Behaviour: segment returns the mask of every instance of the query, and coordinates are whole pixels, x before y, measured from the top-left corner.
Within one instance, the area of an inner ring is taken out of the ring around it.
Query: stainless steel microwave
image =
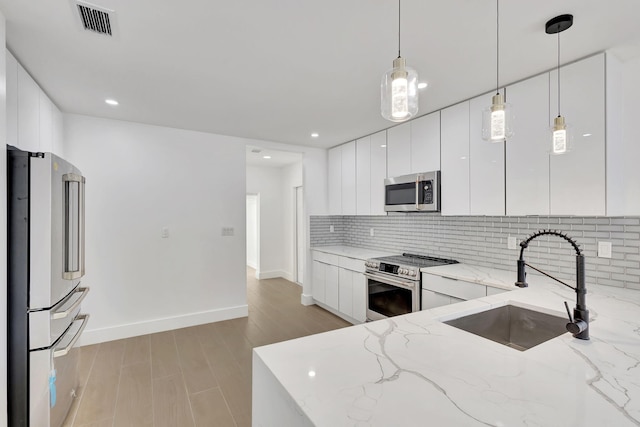
[[[440,171],[429,172],[406,175],[385,179],[385,212],[393,212],[440,211]]]

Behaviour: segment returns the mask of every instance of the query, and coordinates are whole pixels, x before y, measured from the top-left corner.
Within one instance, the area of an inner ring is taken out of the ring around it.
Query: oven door
[[[378,320],[400,315],[406,314],[420,310],[420,288],[419,281],[404,280],[393,277],[389,277],[379,274],[364,273],[367,280],[367,320]]]

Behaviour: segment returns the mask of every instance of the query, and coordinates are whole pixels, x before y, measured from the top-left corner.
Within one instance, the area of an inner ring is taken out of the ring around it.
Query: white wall
[[[258,213],[258,195],[253,194],[247,195],[246,210],[246,252],[247,250],[246,259],[247,265],[257,270],[258,266],[257,264],[258,258],[258,220],[259,222]]]
[[[282,168],[281,169],[282,178],[281,185],[281,192],[283,197],[282,204],[283,234],[283,239],[284,269],[290,274],[289,280],[294,281],[296,277],[295,271],[296,267],[294,262],[296,246],[295,237],[295,228],[296,224],[295,211],[296,206],[295,187],[303,186],[302,161]]]
[[[75,115],[65,115],[65,150],[67,159],[80,168],[87,179],[86,214],[86,273],[83,284],[91,287],[91,292],[83,304],[83,309],[92,315],[81,342],[87,344],[247,315],[245,260],[245,147],[242,139],[197,132]],[[222,236],[221,227],[235,227],[235,236]],[[160,233],[163,227],[169,227],[170,238],[162,239]]]
[[[6,116],[6,49],[0,49],[0,169],[0,200],[2,200],[0,211],[0,232],[0,296],[0,340],[0,390],[5,390],[0,396],[0,427],[7,426],[7,408],[6,393],[7,387],[6,356],[7,340],[6,333],[7,327],[6,322],[7,312],[6,302],[7,282],[6,261],[7,257],[6,248],[7,243],[6,224],[6,152],[7,135]],[[5,47],[5,20],[4,15],[0,12],[0,46]]]

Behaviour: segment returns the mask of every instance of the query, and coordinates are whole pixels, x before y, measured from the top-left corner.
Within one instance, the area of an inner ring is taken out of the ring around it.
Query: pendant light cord
[[[496,61],[496,93],[499,93],[499,0],[496,0],[496,44],[497,48]]]
[[[558,66],[557,70],[558,78],[558,83],[557,81],[558,87],[558,117],[560,117],[560,98],[560,47],[560,32],[559,30],[557,34],[558,54],[558,60],[557,62]]]
[[[401,2],[402,1],[398,0],[398,58],[402,57],[401,56],[400,48],[401,44],[401,30],[400,32],[401,26]]]

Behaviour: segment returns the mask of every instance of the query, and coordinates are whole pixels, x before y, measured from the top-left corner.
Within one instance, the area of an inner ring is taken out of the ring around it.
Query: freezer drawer
[[[69,328],[52,348],[30,352],[30,408],[29,413],[30,417],[29,426],[37,426],[61,427],[73,402],[79,383],[78,371],[79,349],[74,346],[86,326],[89,316],[83,314],[76,316]],[[55,371],[55,381],[51,373]]]
[[[52,346],[67,329],[79,313],[81,303],[88,293],[90,289],[87,287],[77,287],[68,295],[51,309],[32,312],[29,313],[30,330],[29,337],[29,346],[30,350],[34,350]]]

